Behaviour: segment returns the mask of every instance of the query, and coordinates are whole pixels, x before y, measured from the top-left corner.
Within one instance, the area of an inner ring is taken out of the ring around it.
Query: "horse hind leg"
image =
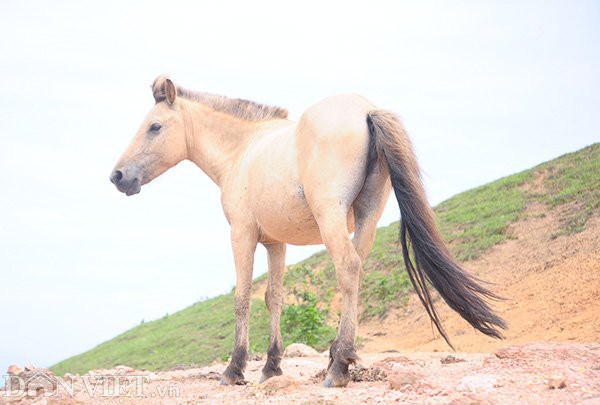
[[[368,174],[362,189],[352,205],[354,213],[355,227],[355,231],[353,241],[355,248],[363,263],[371,250],[375,239],[377,224],[385,208],[391,189],[387,167],[382,165],[376,164]]]
[[[328,206],[329,208],[320,212],[316,216],[324,243],[333,260],[339,285],[342,295],[342,312],[337,336],[330,349],[330,361],[324,385],[330,387],[337,386],[345,386],[351,380],[348,369],[350,364],[355,363],[358,358],[355,351],[355,337],[357,322],[357,308],[358,290],[361,267],[361,260],[349,237],[347,230],[347,212],[332,200],[332,204],[324,204],[320,207]]]
[[[283,287],[283,277],[285,266],[285,259],[286,247],[285,243],[265,245],[268,255],[268,283],[265,295],[265,301],[270,314],[270,341],[267,353],[267,360],[262,372],[260,383],[274,376],[282,375],[280,364],[282,358],[283,350],[282,338],[280,328],[280,319],[284,300]]]
[[[355,339],[358,322],[358,295],[360,283],[362,279],[362,264],[372,247],[375,238],[377,222],[381,216],[388,198],[391,187],[388,174],[385,168],[374,168],[367,176],[360,192],[352,204],[355,222],[355,234],[351,242],[346,231],[347,219],[345,210],[338,204],[329,204],[329,209],[321,213],[317,217],[323,240],[334,262],[338,282],[342,295],[342,313],[339,326],[338,334],[330,349],[330,360],[325,385],[329,387],[338,386],[345,386],[350,380],[349,365],[356,362],[358,358],[355,349]]]

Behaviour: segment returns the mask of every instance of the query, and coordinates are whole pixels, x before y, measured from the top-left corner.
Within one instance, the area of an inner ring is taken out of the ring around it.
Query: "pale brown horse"
[[[268,285],[265,300],[271,315],[271,330],[267,361],[262,372],[262,380],[281,374],[282,342],[280,330],[280,316],[283,304],[283,275],[286,244],[306,245],[324,243],[333,260],[342,296],[342,312],[337,336],[331,347],[325,386],[345,386],[349,380],[348,366],[357,359],[354,345],[357,325],[357,302],[362,265],[373,244],[377,225],[392,187],[395,193],[401,213],[400,240],[406,267],[412,283],[434,324],[449,343],[433,305],[427,285],[435,287],[447,304],[478,330],[493,337],[501,337],[497,327],[505,328],[504,321],[492,312],[484,298],[498,298],[452,260],[435,225],[434,215],[427,201],[410,141],[399,119],[390,112],[377,108],[364,98],[356,95],[344,95],[327,98],[306,110],[298,122],[287,120],[287,110],[243,100],[190,91],[177,87],[166,76],[159,76],[152,85],[155,104],[141,125],[133,141],[118,162],[110,177],[118,190],[129,195],[138,193],[142,186],[183,160],[189,159],[201,168],[221,189],[223,210],[231,227],[231,236],[237,279],[235,294],[236,334],[231,361],[223,375],[222,383],[233,384],[242,381],[248,354],[248,329],[254,254],[258,243],[264,244],[268,253]]]

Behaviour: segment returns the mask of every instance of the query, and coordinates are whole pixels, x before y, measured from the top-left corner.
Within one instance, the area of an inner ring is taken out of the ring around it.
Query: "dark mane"
[[[239,118],[251,121],[261,121],[275,119],[286,119],[288,116],[288,111],[283,108],[263,104],[243,99],[233,99],[223,96],[208,93],[192,91],[177,86],[177,92],[178,96],[204,104],[218,111],[221,111],[235,116]]]
[[[248,121],[263,121],[275,119],[287,119],[289,113],[286,109],[274,106],[271,106],[243,99],[233,99],[223,96],[202,92],[193,91],[177,86],[177,96],[203,104],[217,111],[220,111]],[[166,99],[164,88],[164,76],[161,76],[154,81],[152,86],[155,99],[157,103]]]

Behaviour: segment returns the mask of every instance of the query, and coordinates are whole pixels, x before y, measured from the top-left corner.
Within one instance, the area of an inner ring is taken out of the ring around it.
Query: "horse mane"
[[[289,113],[286,109],[276,106],[272,106],[238,98],[234,99],[219,95],[203,92],[189,90],[178,86],[176,86],[178,96],[190,100],[203,104],[217,111],[223,112],[248,121],[265,121],[275,119],[287,119]],[[158,77],[154,82],[152,86],[154,95],[156,102],[162,101],[166,99],[162,77]]]
[[[283,108],[259,103],[239,98],[233,99],[223,96],[202,92],[192,91],[181,87],[177,87],[177,92],[178,96],[204,104],[218,111],[230,114],[242,119],[250,121],[262,121],[274,119],[286,119],[288,116],[288,111]]]

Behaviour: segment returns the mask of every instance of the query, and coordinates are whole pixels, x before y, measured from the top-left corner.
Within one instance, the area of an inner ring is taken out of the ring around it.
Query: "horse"
[[[340,95],[329,97],[309,107],[297,122],[288,119],[287,110],[246,100],[193,91],[175,85],[167,75],[161,75],[151,84],[155,104],[141,124],[133,140],[111,172],[110,179],[119,191],[129,196],[139,193],[142,186],[185,159],[194,163],[220,187],[223,211],[229,223],[236,275],[234,306],[236,321],[234,346],[229,363],[222,376],[221,384],[243,383],[249,348],[248,331],[254,255],[258,243],[264,245],[268,254],[268,285],[264,298],[270,314],[270,339],[261,381],[283,374],[280,366],[283,351],[280,318],[284,302],[283,277],[287,244],[298,245],[324,244],[333,261],[342,299],[342,308],[337,335],[329,349],[329,363],[324,385],[328,387],[345,387],[350,379],[349,366],[358,360],[355,345],[359,285],[362,280],[362,265],[373,245],[378,221],[393,188],[400,212],[399,238],[405,266],[412,284],[429,317],[447,343],[452,346],[434,306],[428,287],[433,286],[446,303],[476,329],[490,337],[503,338],[500,329],[507,329],[504,320],[494,313],[487,301],[501,298],[484,286],[481,280],[463,270],[450,254],[436,226],[434,214],[427,200],[413,148],[403,124],[394,113],[377,107],[360,95]]]

